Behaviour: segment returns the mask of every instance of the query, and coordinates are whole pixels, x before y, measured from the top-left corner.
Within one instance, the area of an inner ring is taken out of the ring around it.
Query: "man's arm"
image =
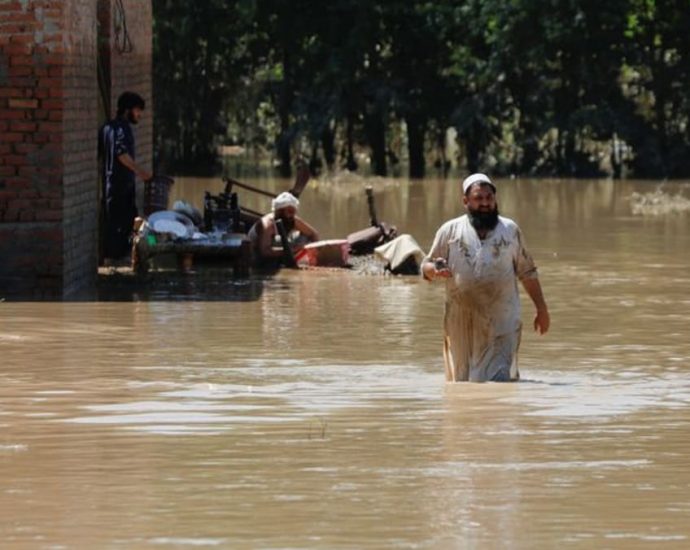
[[[152,178],[152,174],[140,167],[128,153],[124,153],[117,156],[118,161],[141,178],[144,182]]]
[[[522,278],[521,280],[522,284],[535,306],[537,311],[534,321],[534,329],[541,334],[545,334],[549,330],[550,324],[550,317],[546,303],[543,294],[539,280],[536,276]]]
[[[448,243],[449,237],[446,223],[436,233],[430,250],[427,256],[423,259],[420,270],[425,280],[432,281],[437,278],[448,279],[453,275],[447,265],[448,251]]]
[[[301,234],[306,236],[311,242],[315,242],[319,240],[319,236],[317,231],[312,226],[302,219],[296,215],[295,220],[295,227]]]

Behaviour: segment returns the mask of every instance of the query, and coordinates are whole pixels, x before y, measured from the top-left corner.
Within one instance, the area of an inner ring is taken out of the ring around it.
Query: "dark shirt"
[[[130,238],[134,218],[137,214],[135,188],[135,173],[120,162],[117,158],[124,153],[135,159],[135,145],[132,129],[128,121],[118,117],[104,125],[99,136],[99,144],[103,162],[102,172],[103,190],[103,204],[104,212],[103,253],[105,258],[119,258],[128,254],[131,249]]]
[[[135,160],[135,147],[134,136],[130,124],[125,119],[117,117],[104,125],[100,134],[100,140],[103,162],[103,179],[105,197],[134,198],[135,173],[118,161],[117,157],[125,153]]]

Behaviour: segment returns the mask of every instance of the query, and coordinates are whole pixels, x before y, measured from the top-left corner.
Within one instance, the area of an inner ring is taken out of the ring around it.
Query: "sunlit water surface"
[[[690,548],[690,350],[690,208],[679,207],[690,195],[688,186],[638,182],[517,180],[498,182],[501,213],[519,221],[537,263],[552,316],[552,332],[541,338],[525,330],[520,358],[523,381],[513,384],[444,384],[440,343],[443,288],[412,278],[362,276],[348,271],[290,271],[198,289],[191,280],[186,291],[161,288],[142,301],[103,296],[101,302],[0,303],[0,547],[12,548]],[[445,181],[362,180],[354,177],[320,181],[305,190],[301,212],[329,238],[339,238],[368,224],[364,184],[374,184],[379,218],[414,236],[425,250],[441,222],[459,213],[456,183]],[[220,181],[178,179],[174,195],[200,205],[203,190],[219,191]],[[268,199],[242,194],[240,203],[259,210],[268,209]],[[273,191],[287,188],[290,182],[254,181]],[[523,294],[525,328],[531,325],[532,306]]]

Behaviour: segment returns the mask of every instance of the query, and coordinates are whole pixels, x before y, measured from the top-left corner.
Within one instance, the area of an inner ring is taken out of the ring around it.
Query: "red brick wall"
[[[64,166],[62,127],[64,106],[62,77],[64,45],[61,32],[64,17],[62,2],[36,1],[30,3],[14,1],[0,3],[0,171],[0,297],[12,294],[42,298],[62,294],[63,246],[63,203],[62,174]]]
[[[0,298],[13,296],[36,298],[68,297],[94,284],[97,270],[97,228],[100,186],[97,163],[97,131],[105,116],[99,109],[99,90],[97,76],[98,30],[99,11],[115,13],[116,1],[110,0],[48,0],[5,0],[0,3]],[[149,99],[151,91],[151,0],[122,0],[131,50],[121,52],[112,44],[118,20],[122,24],[121,12],[101,29],[107,49],[110,35],[112,97],[117,97],[122,89],[133,89]],[[137,132],[139,161],[146,166],[151,164],[151,118],[147,117]]]
[[[152,73],[152,6],[150,1],[134,0],[123,0],[119,2],[112,0],[99,0],[103,3],[110,3],[110,25],[108,31],[110,47],[110,65],[109,70],[112,87],[110,97],[112,116],[114,116],[119,95],[125,91],[133,91],[142,96],[147,103],[141,122],[134,128],[137,162],[147,169],[151,169],[153,146],[153,132]],[[143,186],[137,185],[137,201],[140,213],[143,209]]]
[[[119,19],[116,9],[112,17],[113,31],[113,37],[111,41],[116,46],[112,48],[112,62],[111,69],[112,87],[111,102],[115,107],[117,98],[123,91],[131,90],[140,94],[146,101],[147,106],[143,119],[136,128],[137,148],[137,155],[144,164],[150,163],[152,155],[153,132],[152,73],[152,7],[150,1],[134,0],[123,0],[122,4],[125,9],[126,25],[131,49],[126,49],[121,53],[117,45],[121,43],[122,31],[117,31]]]

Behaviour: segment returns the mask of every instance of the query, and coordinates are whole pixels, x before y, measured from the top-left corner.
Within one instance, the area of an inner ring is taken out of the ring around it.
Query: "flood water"
[[[690,185],[646,182],[499,180],[500,212],[519,221],[538,266],[553,325],[546,337],[525,329],[520,357],[522,382],[511,384],[445,384],[440,348],[444,287],[412,278],[366,276],[346,271],[288,271],[199,290],[162,289],[142,300],[102,297],[104,301],[64,303],[0,303],[0,541],[1,548],[387,548],[690,548],[690,253]],[[303,194],[301,213],[328,238],[339,238],[369,224],[363,185],[373,183],[379,218],[414,236],[425,250],[440,223],[460,213],[456,182],[350,179],[312,183]],[[200,206],[203,190],[219,191],[220,181],[177,179],[174,195]],[[266,211],[269,200],[240,193],[241,204]],[[534,310],[523,291],[523,319],[529,328]],[[284,190],[290,182],[252,181],[265,189]]]

